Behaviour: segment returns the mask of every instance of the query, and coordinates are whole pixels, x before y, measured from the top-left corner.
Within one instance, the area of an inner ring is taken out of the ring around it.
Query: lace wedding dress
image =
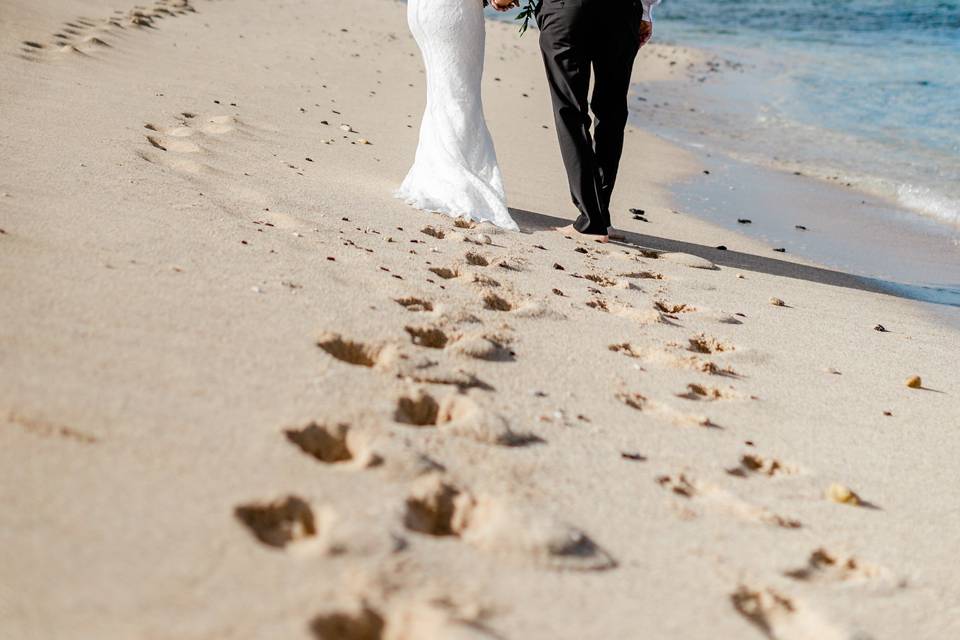
[[[408,0],[408,25],[421,51],[426,70],[427,100],[414,164],[395,195],[417,209],[488,222],[515,231],[517,226],[508,213],[502,179],[493,144],[483,113],[481,93],[485,40],[482,0]]]

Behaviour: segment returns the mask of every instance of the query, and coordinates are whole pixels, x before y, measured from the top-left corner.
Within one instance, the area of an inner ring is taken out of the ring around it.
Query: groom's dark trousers
[[[642,16],[641,0],[542,0],[536,17],[540,30],[540,44],[552,97],[557,133],[573,201],[580,213],[573,226],[582,233],[606,235],[610,224],[609,205],[623,148],[624,131],[628,115],[627,96],[633,64],[639,49],[639,22]],[[594,76],[594,88],[588,102],[591,68]],[[590,131],[591,109],[595,118],[593,138]]]

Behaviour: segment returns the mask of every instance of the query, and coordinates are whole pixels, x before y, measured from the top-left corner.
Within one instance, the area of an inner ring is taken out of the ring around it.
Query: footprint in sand
[[[425,348],[442,350],[457,355],[477,359],[491,361],[510,361],[514,359],[515,353],[507,347],[509,340],[501,335],[483,332],[463,333],[456,331],[448,331],[443,326],[434,324],[424,325],[407,325],[405,329],[414,344]]]
[[[455,609],[445,599],[438,601],[401,603],[390,608],[374,606],[365,600],[361,600],[349,607],[318,615],[311,620],[309,628],[315,640],[494,640],[500,637],[488,629],[473,610],[465,616]]]
[[[295,543],[317,537],[318,530],[313,510],[306,500],[294,495],[290,495],[270,502],[258,502],[245,504],[236,507],[234,514],[260,542],[268,546],[281,549]]]
[[[403,298],[394,299],[397,303],[405,308],[409,311],[416,312],[430,312],[434,310],[433,304],[428,300],[416,297],[405,297]]]
[[[676,345],[668,345],[669,348],[647,348],[626,342],[608,345],[610,350],[632,358],[641,359],[645,364],[662,365],[691,370],[717,376],[735,378],[741,377],[730,366],[722,367],[713,362],[704,360],[692,355],[681,355],[671,348]]]
[[[616,566],[614,559],[581,531],[551,516],[542,509],[525,508],[508,500],[485,496],[474,497],[467,491],[446,482],[438,475],[424,477],[415,483],[405,503],[404,524],[408,530],[432,536],[458,538],[477,548],[493,554],[500,554],[547,568],[558,570],[603,570]]]
[[[688,400],[702,402],[710,402],[722,400],[740,399],[742,395],[731,389],[722,389],[696,383],[688,384],[685,392],[675,393],[676,397]]]
[[[395,345],[384,343],[368,343],[352,340],[334,332],[324,332],[316,339],[316,345],[322,350],[337,360],[353,365],[384,370],[396,365],[401,357]]]
[[[546,318],[563,319],[563,315],[553,310],[547,304],[528,299],[524,299],[508,293],[501,294],[488,288],[480,292],[480,296],[484,309],[492,311],[508,313],[521,317],[530,318]]]
[[[668,315],[675,316],[679,314],[695,312],[697,309],[690,305],[683,303],[676,304],[660,300],[654,302],[654,307],[658,310]]]
[[[860,634],[850,633],[830,623],[816,611],[811,609],[800,602],[772,588],[759,588],[741,584],[730,596],[731,603],[736,611],[771,640],[854,640],[865,638]]]
[[[353,470],[385,468],[390,475],[399,478],[414,478],[429,472],[443,471],[443,467],[426,456],[416,451],[406,443],[387,433],[376,433],[371,429],[357,429],[346,423],[324,423],[312,422],[302,427],[285,429],[284,433],[289,442],[314,459],[326,465]]]
[[[81,16],[64,23],[60,29],[44,41],[28,40],[22,42],[21,57],[30,61],[40,62],[46,52],[55,52],[68,55],[85,56],[98,49],[107,49],[115,47],[112,43],[124,31],[142,28],[155,28],[162,19],[191,13],[196,11],[189,0],[157,0],[152,6],[138,6],[128,11],[116,10],[112,16],[96,19]]]
[[[443,279],[453,279],[457,278],[461,275],[459,269],[455,267],[432,267],[427,270]]]
[[[436,361],[426,358],[412,358],[401,352],[398,344],[387,342],[367,343],[350,339],[334,332],[324,332],[318,338],[315,345],[335,359],[348,364],[367,368],[386,373],[391,373],[397,377],[416,382],[450,385],[464,389],[476,387],[488,389],[493,389],[470,372],[457,368],[446,367]]]
[[[834,553],[822,547],[811,552],[804,566],[783,572],[785,576],[803,582],[819,583],[870,584],[888,587],[904,587],[906,582],[897,579],[890,570],[882,566],[862,561],[854,556]]]
[[[633,279],[644,279],[663,280],[664,276],[661,274],[656,272],[639,270],[640,271],[634,271],[619,273],[618,277]]]
[[[701,333],[696,335],[688,340],[689,345],[688,350],[695,353],[704,354],[711,354],[724,353],[734,351],[734,347],[715,338],[709,337]]]
[[[721,427],[713,422],[706,416],[700,414],[686,413],[676,409],[670,405],[652,400],[637,392],[621,391],[616,394],[616,398],[631,408],[648,413],[656,417],[664,419],[675,425],[685,427],[689,426],[713,429],[721,429]]]
[[[791,476],[804,473],[799,466],[787,463],[771,458],[765,458],[759,455],[750,453],[742,456],[738,465],[727,469],[728,474],[738,477],[763,476],[768,477]]]
[[[481,443],[505,446],[522,446],[542,442],[540,438],[531,434],[516,433],[510,428],[509,421],[502,415],[484,407],[471,397],[460,394],[451,394],[439,400],[424,390],[419,390],[412,394],[402,396],[397,400],[393,418],[397,423],[415,427],[435,427],[444,433],[469,438]]]
[[[465,255],[465,259],[468,264],[475,266],[484,267],[489,266],[490,263],[488,259],[478,252],[468,251]]]
[[[752,504],[724,489],[712,484],[700,481],[683,473],[673,475],[663,475],[656,478],[656,482],[663,488],[678,496],[734,516],[741,520],[789,529],[796,529],[802,526],[798,520],[781,516],[761,506]]]

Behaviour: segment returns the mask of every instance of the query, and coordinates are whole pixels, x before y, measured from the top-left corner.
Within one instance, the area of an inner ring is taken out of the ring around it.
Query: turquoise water
[[[751,162],[758,162],[828,178],[889,199],[914,213],[943,223],[956,240],[960,226],[960,0],[665,0],[657,11],[656,36],[659,40],[701,48],[735,63],[703,80],[697,102],[710,107],[689,115],[660,116],[658,123],[681,137]]]

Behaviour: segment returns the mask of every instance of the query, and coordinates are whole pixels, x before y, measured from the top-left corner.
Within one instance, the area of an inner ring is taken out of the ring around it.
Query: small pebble
[[[776,297],[771,297],[769,301],[771,305],[780,307],[784,307],[786,306],[785,302],[781,299]]]
[[[741,218],[736,221],[740,224],[752,224],[752,220],[743,218]]]
[[[727,249],[728,248],[724,245],[720,245],[716,246],[716,249],[722,251],[726,251]]]
[[[738,279],[745,279],[745,276],[742,274],[737,274],[736,277]]]
[[[261,293],[264,291],[258,286],[253,286],[252,288],[251,286],[251,291],[255,293]]]
[[[781,247],[782,248],[775,248],[772,250],[776,252],[785,253],[786,251],[786,249]]]
[[[341,126],[340,124],[340,129],[345,132],[353,132],[351,125],[347,124],[342,124]]]
[[[910,388],[917,389],[922,388],[922,380],[920,376],[913,376],[908,378],[906,382],[906,386]]]
[[[564,271],[565,271],[565,269],[562,265],[558,263],[554,263],[553,267],[555,270]]]
[[[362,145],[369,145],[371,144],[367,139],[363,138],[358,138],[356,142],[357,144]]]
[[[839,483],[832,483],[826,492],[827,499],[840,504],[846,504],[855,506],[859,506],[862,502],[859,496],[849,488]]]
[[[888,332],[888,330],[881,324],[879,324],[874,327],[874,331],[881,332]]]
[[[883,415],[889,417],[893,415],[891,411],[883,411]]]
[[[795,225],[795,229],[803,231],[806,231],[807,229],[808,228],[802,225]]]

